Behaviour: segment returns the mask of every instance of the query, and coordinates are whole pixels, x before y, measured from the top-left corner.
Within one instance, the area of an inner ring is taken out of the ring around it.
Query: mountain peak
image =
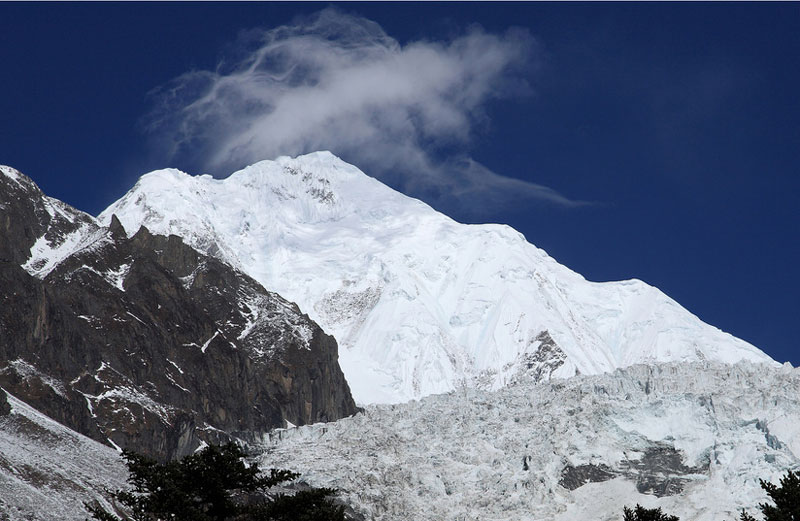
[[[464,382],[494,389],[529,373],[541,378],[602,372],[637,363],[702,360],[733,362],[742,359],[769,362],[770,358],[756,348],[702,322],[659,290],[639,281],[592,283],[561,265],[506,225],[463,225],[390,188],[326,151],[256,163],[222,179],[164,171],[143,177],[135,188],[98,217],[107,224],[115,213],[127,231],[145,225],[156,234],[178,234],[196,249],[228,262],[295,303],[341,343],[341,364],[358,402],[395,402],[451,390]],[[144,182],[154,175],[164,182]]]
[[[323,223],[348,222],[347,226],[370,227],[389,225],[394,221],[436,213],[425,204],[395,191],[329,152],[323,151],[295,157],[282,156],[274,160],[264,160],[244,168],[223,179],[216,179],[209,175],[193,176],[176,169],[159,170],[143,175],[131,191],[101,214],[98,219],[107,225],[113,213],[117,214],[126,231],[136,230],[143,220],[161,220],[164,216],[163,208],[180,208],[194,224],[185,228],[179,221],[172,233],[194,233],[193,226],[208,229],[220,226],[237,236],[277,232],[281,225],[292,226],[296,223],[319,226]],[[234,258],[228,257],[228,261],[238,265]]]
[[[9,166],[5,165],[0,165],[0,173],[7,177],[11,178],[15,180],[21,175],[17,170]]]
[[[334,165],[354,168],[353,166],[345,162],[340,158],[328,150],[321,150],[293,157],[289,156],[280,156],[273,161],[282,164],[294,164],[317,165]]]
[[[0,165],[0,174],[6,179],[12,182],[16,189],[33,190],[40,192],[40,190],[36,184],[28,177],[16,169],[6,165]]]
[[[419,203],[395,191],[369,176],[356,167],[347,163],[328,151],[321,151],[295,157],[282,156],[274,160],[266,160],[256,163],[234,173],[222,182],[233,184],[240,184],[250,189],[260,190],[264,198],[273,199],[273,194],[283,206],[292,201],[302,204],[319,205],[320,216],[332,211],[335,206],[339,208],[333,217],[338,218],[344,212],[357,211],[402,201]]]

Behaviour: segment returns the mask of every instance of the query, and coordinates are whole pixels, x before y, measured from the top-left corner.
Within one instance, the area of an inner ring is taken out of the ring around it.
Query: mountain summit
[[[496,389],[526,374],[538,379],[605,372],[639,363],[708,360],[726,362],[747,361],[775,363],[756,347],[704,323],[658,289],[637,280],[595,283],[564,267],[508,226],[494,224],[468,225],[456,222],[419,201],[402,195],[326,151],[259,162],[222,179],[190,175],[171,169],[145,174],[129,192],[98,217],[107,226],[115,214],[129,233],[143,225],[156,234],[181,236],[192,247],[227,262],[297,304],[340,342],[340,363],[358,403],[399,402],[453,389],[462,384]]]

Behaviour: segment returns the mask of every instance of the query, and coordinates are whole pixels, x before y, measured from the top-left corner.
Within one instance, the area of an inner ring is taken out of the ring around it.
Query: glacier
[[[456,222],[422,202],[399,193],[326,151],[256,163],[221,179],[190,175],[171,168],[143,175],[133,188],[97,217],[106,226],[115,214],[131,236],[143,225],[156,234],[177,234],[193,247],[232,265],[293,302],[339,341],[341,365],[357,403],[398,403],[467,386],[494,390],[529,375],[539,379],[601,373],[640,363],[707,361],[777,363],[750,344],[705,323],[655,287],[641,281],[591,282],[559,263],[512,228],[497,224],[466,225]]]
[[[334,422],[274,431],[264,438],[259,461],[262,468],[292,466],[311,485],[334,487],[363,518],[378,521],[469,521],[572,520],[616,521],[622,518],[622,506],[659,507],[685,521],[735,521],[743,508],[756,515],[758,503],[768,500],[757,480],[777,482],[787,469],[800,469],[800,369],[743,362],[732,364],[702,362],[635,365],[609,373],[538,382],[525,378],[494,392],[465,387],[405,404],[368,405],[361,414]]]

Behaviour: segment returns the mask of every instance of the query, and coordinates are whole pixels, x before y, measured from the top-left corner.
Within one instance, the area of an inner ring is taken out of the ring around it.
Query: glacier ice
[[[800,468],[800,369],[742,362],[734,365],[706,362],[635,365],[610,373],[539,382],[524,379],[494,392],[465,388],[403,404],[367,406],[362,414],[335,422],[275,431],[265,437],[260,460],[261,467],[292,467],[311,485],[335,487],[366,519],[431,521],[494,520],[615,521],[621,519],[623,505],[643,504],[692,521],[734,521],[743,507],[753,512],[766,498],[758,483],[759,478],[775,482],[789,469]]]

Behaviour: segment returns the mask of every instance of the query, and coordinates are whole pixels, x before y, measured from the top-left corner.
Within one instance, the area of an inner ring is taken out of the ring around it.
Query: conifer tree
[[[677,516],[668,515],[663,513],[660,508],[650,509],[645,508],[637,504],[634,509],[630,509],[627,507],[623,507],[623,521],[680,521]]]
[[[344,508],[331,502],[330,497],[336,492],[328,488],[304,490],[292,495],[284,494],[271,498],[262,493],[279,484],[296,479],[300,475],[287,470],[271,469],[268,475],[261,476],[257,465],[246,466],[243,461],[244,453],[238,445],[231,443],[223,446],[209,446],[194,454],[162,464],[150,458],[125,450],[123,456],[129,469],[131,490],[118,490],[110,495],[127,511],[126,517],[135,521],[153,521],[165,519],[176,521],[280,521],[292,519],[300,521],[344,521]],[[99,521],[121,521],[97,504],[85,504],[93,518]]]
[[[764,521],[800,521],[800,472],[788,471],[786,475],[780,479],[780,485],[776,485],[772,483],[760,480],[760,484],[774,504],[764,503],[759,504],[759,508],[764,516]],[[742,510],[740,521],[757,521],[754,517]]]

